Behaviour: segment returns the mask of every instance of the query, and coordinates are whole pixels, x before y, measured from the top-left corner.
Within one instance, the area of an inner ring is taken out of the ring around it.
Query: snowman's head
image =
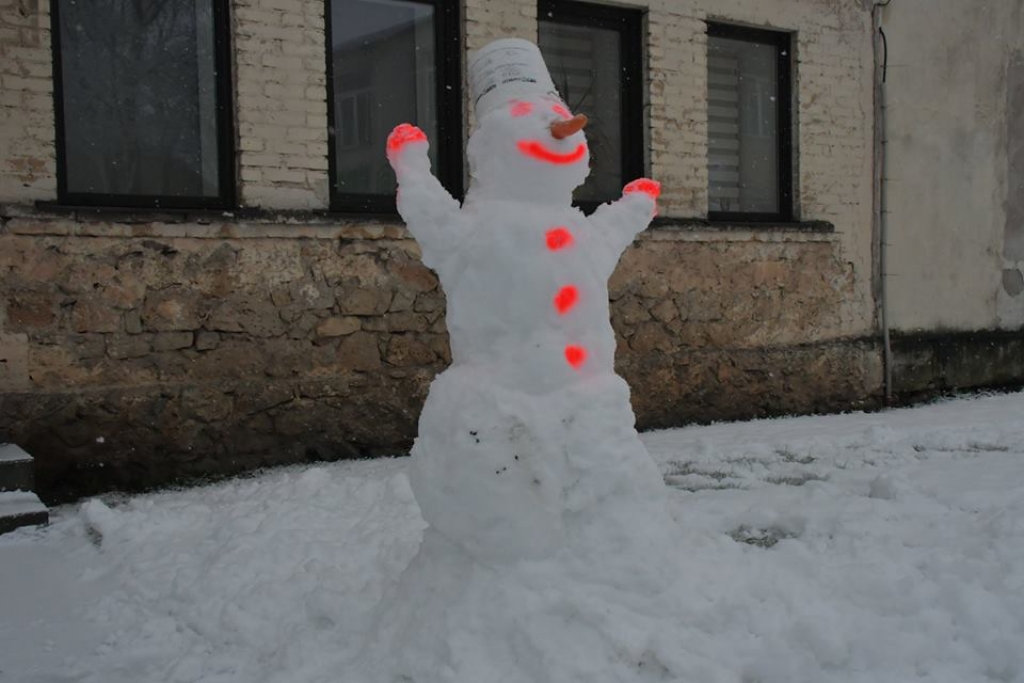
[[[521,200],[546,203],[570,203],[572,191],[583,183],[589,173],[590,153],[583,130],[587,118],[580,114],[574,116],[559,98],[550,94],[510,98],[483,114],[469,140],[467,152],[472,180],[471,191],[479,198]]]

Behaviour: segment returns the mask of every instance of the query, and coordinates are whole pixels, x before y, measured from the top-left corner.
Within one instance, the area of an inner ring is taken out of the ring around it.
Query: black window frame
[[[708,211],[708,220],[713,222],[748,223],[786,223],[795,221],[793,162],[794,148],[793,111],[794,107],[793,92],[793,32],[750,27],[709,20],[707,24],[707,38],[717,37],[774,46],[776,53],[777,79],[778,91],[776,96],[777,136],[777,152],[778,212],[734,212]],[[710,180],[706,189],[710,190]]]
[[[210,0],[213,17],[213,24],[217,141],[218,194],[214,197],[202,196],[198,197],[70,192],[67,184],[66,139],[63,88],[63,68],[61,47],[60,4],[63,0],[50,0],[50,21],[57,183],[57,201],[59,205],[75,206],[144,209],[232,209],[237,207],[235,127],[234,123],[233,62],[229,8],[230,0]]]
[[[573,0],[537,0],[538,23],[547,22],[583,27],[607,29],[618,32],[622,72],[620,82],[621,102],[620,121],[622,150],[621,171],[623,185],[645,175],[645,101],[646,79],[644,69],[644,9],[637,7],[616,6]],[[588,214],[602,204],[618,197],[608,197],[604,199],[573,202]]]
[[[432,170],[443,185],[456,199],[464,196],[462,89],[462,49],[463,41],[460,20],[460,2],[456,0],[406,0],[414,3],[432,6],[434,10],[434,37],[437,63],[435,63],[435,97],[437,110],[437,138],[429,141],[437,156],[437,167]],[[337,191],[337,175],[334,78],[332,0],[325,0],[325,40],[327,91],[329,206],[331,211],[341,213],[398,215],[395,194],[346,193]],[[381,140],[380,155],[385,155],[385,143]]]

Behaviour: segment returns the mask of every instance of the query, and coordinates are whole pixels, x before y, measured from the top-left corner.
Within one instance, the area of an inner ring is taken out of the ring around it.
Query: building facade
[[[643,174],[661,181],[660,217],[628,250],[610,283],[619,372],[629,381],[640,428],[667,427],[694,421],[874,407],[890,395],[1019,382],[1024,376],[1024,220],[1024,89],[1022,0],[1002,0],[967,10],[948,0],[949,12],[928,12],[924,0],[881,3],[827,0],[670,0],[599,4],[557,0],[102,0],[0,0],[0,440],[16,441],[36,456],[40,488],[54,498],[112,487],[137,487],[279,463],[404,452],[415,436],[417,416],[431,378],[449,362],[442,292],[394,210],[394,181],[383,155],[383,139],[394,124],[411,120],[428,132],[437,175],[457,197],[467,184],[463,148],[473,118],[465,87],[466,55],[498,37],[536,40],[568,105],[591,116],[592,177],[576,196],[584,210],[614,197],[626,181]]]

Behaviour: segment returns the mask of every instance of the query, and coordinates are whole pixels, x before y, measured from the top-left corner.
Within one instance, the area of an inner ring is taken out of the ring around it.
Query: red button
[[[573,285],[568,285],[561,288],[554,298],[554,305],[559,314],[563,315],[569,311],[577,302],[579,297],[577,288]]]

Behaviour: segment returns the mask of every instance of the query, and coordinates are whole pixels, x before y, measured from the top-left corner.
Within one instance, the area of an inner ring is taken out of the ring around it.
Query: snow
[[[7,443],[0,443],[0,463],[10,463],[28,461],[32,460],[31,456],[15,444]]]
[[[34,493],[19,491],[0,491],[0,517],[10,517],[28,515],[46,511],[46,508]]]
[[[376,661],[375,642],[391,642],[393,660],[414,658],[425,647],[465,654],[429,679],[479,681],[562,680],[617,681],[1021,681],[1024,674],[1024,393],[957,400],[888,412],[722,424],[643,434],[643,440],[671,484],[666,490],[676,539],[669,561],[654,574],[675,577],[668,590],[651,594],[627,557],[600,557],[601,572],[575,567],[588,581],[575,583],[547,562],[526,561],[517,572],[460,561],[455,548],[421,555],[452,570],[446,581],[430,586],[403,585],[403,572],[417,554],[425,526],[409,487],[406,459],[353,462],[279,470],[198,488],[128,497],[108,496],[52,510],[52,525],[0,536],[0,680],[19,683],[51,681],[390,682],[393,663]],[[456,614],[439,614],[435,628],[405,635],[404,645],[380,631],[390,623],[377,607],[396,591],[415,598],[405,608],[432,609],[431,601],[458,595]],[[518,632],[505,620],[456,622],[468,613],[486,614],[491,603],[514,607],[516,618],[545,617]],[[629,646],[618,654],[633,667],[599,668],[607,662],[592,653],[607,629]],[[490,639],[515,636],[514,648]]]

